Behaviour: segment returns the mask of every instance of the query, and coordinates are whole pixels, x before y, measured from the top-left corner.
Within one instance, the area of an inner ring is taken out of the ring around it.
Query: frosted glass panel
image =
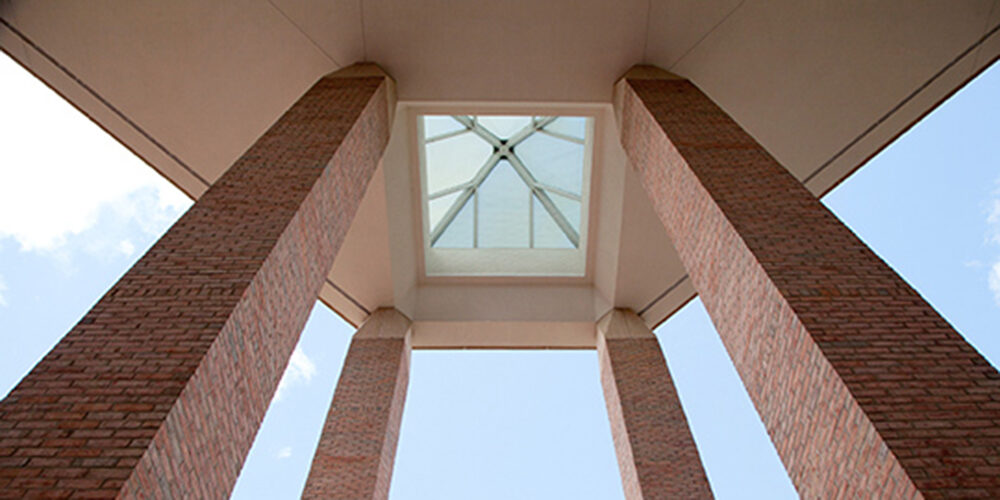
[[[424,131],[425,137],[429,139],[444,134],[466,128],[450,116],[424,116]]]
[[[521,116],[479,116],[477,121],[500,138],[503,139],[509,138],[527,126],[531,124],[531,117]]]
[[[426,161],[427,189],[429,194],[470,181],[483,165],[492,153],[493,147],[474,134],[470,132],[432,143],[426,145]]]
[[[550,192],[550,197],[556,206],[575,230],[580,231],[581,211],[581,203],[577,201]]]
[[[479,248],[526,248],[529,243],[528,221],[529,201],[529,189],[507,160],[502,160],[481,186],[479,193]]]
[[[584,146],[572,142],[539,133],[530,136],[515,148],[515,152],[522,160],[538,181],[570,192],[578,195],[582,193],[582,175]]]
[[[473,218],[474,214],[473,201],[471,197],[433,246],[439,248],[472,248],[474,242],[473,237],[474,223]]]
[[[544,128],[546,130],[576,138],[581,140],[585,139],[586,121],[586,117],[560,117]]]
[[[572,243],[551,217],[536,197],[532,197],[533,209],[534,248],[574,248]]]
[[[447,195],[428,201],[428,206],[429,228],[433,231],[437,226],[441,219],[461,194],[463,192],[460,191]]]

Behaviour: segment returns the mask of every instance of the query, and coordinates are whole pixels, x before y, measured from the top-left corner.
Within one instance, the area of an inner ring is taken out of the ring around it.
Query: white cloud
[[[8,303],[4,294],[7,290],[7,287],[4,281],[2,276],[0,276],[0,307],[7,307]]]
[[[990,201],[989,213],[987,217],[988,232],[987,236],[990,242],[1000,245],[1000,189],[999,189],[993,193],[998,196]]]
[[[123,254],[129,256],[133,254],[135,250],[134,244],[128,239],[123,239],[125,240],[120,241],[118,246],[118,250]]]
[[[4,92],[0,94],[0,107],[8,116],[18,116],[18,120],[0,120],[0,138],[3,156],[0,160],[0,238],[10,237],[18,242],[22,250],[53,250],[64,244],[68,236],[81,233],[95,224],[102,208],[129,213],[134,207],[129,196],[143,189],[153,190],[158,208],[184,209],[190,204],[190,200],[99,127],[7,57],[0,55],[0,81],[4,82]],[[143,223],[144,212],[131,212]]]
[[[280,449],[276,456],[276,458],[280,460],[289,458],[292,454],[292,448],[289,446],[283,447],[285,448]]]
[[[312,361],[298,345],[291,356],[288,366],[279,383],[274,398],[275,402],[281,400],[288,389],[296,385],[302,384],[306,384],[311,381],[317,370],[315,365]]]

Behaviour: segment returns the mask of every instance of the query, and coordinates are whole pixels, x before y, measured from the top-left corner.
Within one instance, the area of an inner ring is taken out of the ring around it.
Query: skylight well
[[[428,274],[487,275],[583,275],[590,170],[591,118],[576,116],[425,115],[420,118],[421,163],[425,250]]]

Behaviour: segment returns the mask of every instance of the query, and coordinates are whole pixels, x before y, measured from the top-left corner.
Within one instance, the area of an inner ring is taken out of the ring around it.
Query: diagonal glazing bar
[[[557,119],[557,117],[542,117],[537,120],[533,118],[530,125],[526,126],[507,141],[508,146],[512,148],[516,146],[525,140],[537,131],[544,131],[543,129]]]
[[[585,139],[576,137],[558,132],[553,131],[546,129],[539,129],[539,133],[540,132],[553,137],[578,144],[583,145],[585,144]]]
[[[536,182],[536,185],[540,188],[545,190],[573,200],[576,201],[582,201],[581,195],[544,183],[540,182]]]
[[[500,148],[505,142],[484,127],[476,120],[468,116],[453,116],[454,119],[484,139],[495,148]]]
[[[534,177],[515,153],[509,153],[506,158],[525,183],[529,186],[542,205],[550,215],[565,235],[575,247],[579,248],[579,235],[577,232],[554,203],[546,191],[542,188]]]
[[[473,183],[470,181],[437,191],[428,195],[428,200],[433,200],[453,193],[459,191],[466,189],[473,186]]]
[[[470,130],[467,128],[457,130],[453,131],[444,133],[430,138],[425,139],[425,144],[429,144],[435,142],[453,137],[463,134]]]
[[[432,231],[430,235],[430,246],[433,246],[452,222],[464,206],[479,188],[503,156],[498,152],[494,152],[487,160],[470,182],[466,184],[464,189],[449,208],[438,224]]]

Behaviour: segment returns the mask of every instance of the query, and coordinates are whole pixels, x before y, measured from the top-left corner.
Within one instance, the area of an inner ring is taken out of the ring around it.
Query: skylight
[[[426,115],[421,117],[422,175],[425,249],[428,253],[428,263],[446,254],[471,263],[469,252],[473,251],[490,258],[550,260],[557,250],[565,250],[582,256],[584,250],[589,179],[591,118],[579,116]],[[470,274],[582,274],[582,259],[574,259],[581,263],[576,271],[568,272],[564,264],[551,269],[525,262],[502,269],[487,261],[476,268],[465,267]],[[488,251],[501,249],[534,251],[527,253]],[[448,250],[465,250],[461,254]],[[533,257],[548,253],[549,257]]]

